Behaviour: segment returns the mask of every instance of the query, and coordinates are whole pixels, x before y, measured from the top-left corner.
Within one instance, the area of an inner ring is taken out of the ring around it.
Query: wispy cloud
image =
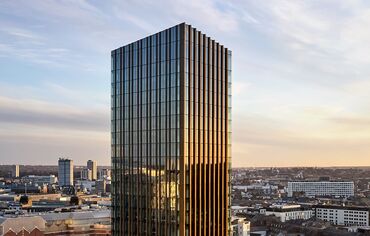
[[[354,79],[367,78],[370,71],[367,65],[370,57],[366,52],[369,45],[369,34],[366,28],[369,18],[369,5],[364,1],[327,1],[323,2],[311,1],[249,1],[233,3],[233,9],[242,19],[244,15],[250,16],[258,22],[248,27],[243,24],[243,28],[250,32],[240,32],[234,37],[239,38],[238,52],[242,48],[250,53],[243,53],[242,60],[250,58],[256,63],[269,67],[268,72],[275,68],[288,71],[290,74],[282,76],[284,78],[331,87],[335,90],[338,84],[349,82]],[[243,45],[242,40],[249,36],[258,41],[248,41]],[[258,54],[254,55],[256,45],[258,49]],[[278,70],[274,77],[281,76]],[[257,44],[259,39],[264,46]],[[267,52],[259,47],[266,48]],[[269,54],[264,57],[264,53]],[[260,62],[261,58],[265,59]]]
[[[110,163],[109,144],[109,114],[106,110],[83,109],[66,105],[30,99],[14,99],[1,96],[0,101],[0,158],[3,158],[3,162],[10,164],[15,162],[25,164],[43,163],[46,164],[54,164],[58,157],[69,157],[74,158],[77,164],[81,164],[88,159],[92,158],[99,161],[102,165]]]
[[[23,124],[47,127],[55,128],[56,127],[67,129],[91,130],[98,131],[109,131],[109,114],[107,114],[107,110],[81,110],[74,107],[58,104],[48,103],[44,101],[25,99],[13,99],[4,97],[0,97],[0,124],[11,124],[15,125],[19,124]]]
[[[37,35],[34,33],[28,30],[23,29],[15,27],[4,26],[4,24],[1,24],[2,28],[0,30],[3,34],[6,34],[12,37],[16,40],[28,40],[28,43],[32,43],[39,44],[43,40],[41,36]]]
[[[61,48],[51,47],[47,44],[47,40],[43,37],[23,29],[17,28],[3,28],[0,32],[0,52],[2,57],[15,58],[20,59],[25,61],[39,64],[52,65],[56,67],[62,67],[68,64],[69,61],[70,60],[75,60],[73,54],[69,50],[65,48]],[[70,59],[66,60],[67,56]]]
[[[18,129],[16,130],[0,125],[0,156],[3,164],[12,164],[16,163],[25,164],[43,164],[56,165],[58,157],[66,157],[73,158],[76,164],[85,164],[88,159],[98,160],[99,165],[109,165],[110,161],[110,136],[106,132],[102,132],[67,130],[56,128],[47,128],[24,125],[17,125]]]

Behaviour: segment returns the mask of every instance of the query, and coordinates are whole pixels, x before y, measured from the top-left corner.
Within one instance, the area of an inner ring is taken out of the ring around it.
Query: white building
[[[302,193],[306,196],[310,197],[321,196],[346,197],[354,196],[354,181],[292,181],[288,183],[288,197],[291,197],[298,193],[298,194]]]
[[[28,175],[28,176],[21,177],[23,181],[29,183],[35,183],[39,185],[46,184],[56,184],[58,180],[56,176],[55,175],[43,176],[32,175]]]
[[[270,183],[265,183],[261,182],[263,183],[256,183],[249,185],[237,185],[233,186],[233,189],[241,190],[242,191],[247,192],[251,190],[259,190],[266,194],[270,194],[273,192],[278,190],[278,186],[272,185],[268,184]]]
[[[281,222],[284,222],[292,220],[305,220],[309,219],[314,216],[314,212],[313,210],[309,208],[305,208],[300,205],[271,205],[270,207],[263,209],[260,210],[260,213],[269,216],[269,215],[273,215],[279,218]]]
[[[314,205],[316,219],[330,222],[335,225],[354,226],[369,226],[369,217],[370,207],[350,207],[334,205],[319,205],[315,206]]]
[[[248,209],[251,207],[245,206],[231,206],[231,210],[233,215],[240,213],[246,213],[244,214],[248,213]]]
[[[110,179],[111,175],[111,170],[109,169],[103,168],[105,169],[100,169],[99,172],[99,178],[100,180],[105,179]]]
[[[250,222],[245,219],[241,218],[234,218],[236,219],[232,219],[231,223],[231,227],[232,233],[231,231],[231,236],[249,236],[250,234]]]
[[[59,186],[69,186],[73,185],[73,179],[74,181],[73,174],[73,160],[69,159],[60,158],[58,161],[58,174]]]
[[[87,163],[87,168],[91,170],[92,172],[92,180],[96,180],[98,179],[97,176],[97,161],[92,160],[88,160]]]

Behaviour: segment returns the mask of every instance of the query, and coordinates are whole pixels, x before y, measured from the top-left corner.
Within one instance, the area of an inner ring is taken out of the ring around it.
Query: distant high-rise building
[[[113,188],[112,201],[113,216],[112,221],[112,235],[206,235],[225,236],[230,234],[230,195],[231,149],[230,137],[231,133],[231,51],[225,47],[189,25],[184,23],[112,51],[112,105],[112,184]]]
[[[106,180],[103,179],[101,180],[96,181],[95,187],[96,193],[101,194],[105,194],[106,192]]]
[[[91,170],[92,172],[92,180],[97,180],[97,161],[93,160],[88,160],[87,163],[87,168]]]
[[[73,160],[69,159],[60,158],[58,161],[58,178],[59,186],[72,186],[74,178],[73,177],[73,169],[74,165],[73,164]]]
[[[111,176],[111,170],[106,168],[102,168],[104,169],[100,169],[99,172],[99,179],[101,180],[105,178],[110,178]]]
[[[20,177],[19,176],[19,165],[12,165],[11,170],[11,177],[16,178]]]
[[[81,170],[81,179],[84,180],[92,180],[92,170],[87,168],[85,168]]]

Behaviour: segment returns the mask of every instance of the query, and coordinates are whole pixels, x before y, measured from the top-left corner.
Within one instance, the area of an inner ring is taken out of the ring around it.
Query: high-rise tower
[[[16,178],[20,177],[19,176],[19,165],[12,165],[11,168],[11,177]]]
[[[58,176],[59,186],[63,187],[64,186],[73,186],[73,179],[74,181],[73,173],[74,164],[73,166],[73,160],[69,159],[60,158],[58,161]]]
[[[97,168],[97,161],[93,160],[88,160],[87,163],[87,168],[91,170],[92,174],[92,180],[96,180],[98,179],[97,176],[98,169]]]
[[[229,209],[230,203],[231,137],[231,52],[225,47],[189,25],[183,23],[115,50],[111,52],[112,66],[112,184],[113,188],[112,201],[112,235],[229,235],[230,213]]]

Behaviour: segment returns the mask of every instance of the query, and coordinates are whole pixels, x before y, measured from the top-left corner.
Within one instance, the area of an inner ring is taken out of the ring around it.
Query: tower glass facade
[[[63,187],[66,186],[73,186],[74,174],[73,170],[74,166],[73,164],[73,160],[69,159],[61,158],[58,161],[58,178],[59,186]]]
[[[112,131],[112,231],[113,235],[228,235],[230,218],[230,183],[229,179],[231,158],[230,134],[231,112],[231,51],[190,26],[184,23],[112,51],[112,123],[111,127]]]

